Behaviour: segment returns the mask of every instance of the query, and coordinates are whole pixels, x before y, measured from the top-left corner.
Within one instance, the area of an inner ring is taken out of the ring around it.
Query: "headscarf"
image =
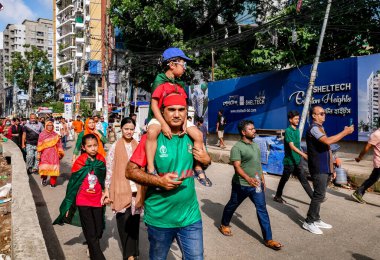
[[[88,126],[89,121],[94,119],[90,118],[87,118],[85,122],[85,127],[84,125],[85,130],[84,131],[84,135],[82,136],[89,134],[94,134],[96,136],[98,143],[98,153],[102,155],[104,158],[106,155],[106,153],[104,149],[103,142],[101,140],[100,136],[94,133],[95,127],[94,130],[91,130]]]
[[[45,125],[45,129],[39,136],[37,147],[37,151],[40,152],[45,149],[56,146],[60,139],[59,135],[55,132],[54,133],[54,125],[52,121],[47,121]],[[64,152],[61,145],[57,145],[57,151],[60,157],[64,156]],[[49,131],[47,127],[50,125],[53,126],[53,128]]]

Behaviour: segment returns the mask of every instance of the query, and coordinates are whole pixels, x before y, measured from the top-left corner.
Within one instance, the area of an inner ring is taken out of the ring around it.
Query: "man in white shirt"
[[[96,130],[101,131],[103,134],[103,126],[100,120],[99,121],[99,116],[95,115],[94,118],[95,126]]]

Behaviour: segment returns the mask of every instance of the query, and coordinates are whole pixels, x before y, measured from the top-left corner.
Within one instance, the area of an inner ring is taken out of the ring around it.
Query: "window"
[[[48,50],[52,50],[52,47],[48,47]]]
[[[52,54],[48,54],[48,57],[52,57]]]
[[[36,32],[37,36],[44,36],[44,33],[42,32],[37,32],[37,34]]]

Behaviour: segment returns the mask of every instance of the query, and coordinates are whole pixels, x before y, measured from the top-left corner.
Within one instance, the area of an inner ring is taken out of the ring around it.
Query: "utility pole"
[[[211,52],[212,56],[212,64],[211,77],[211,81],[214,81],[214,70],[215,64],[214,55],[215,51],[214,53],[214,49],[213,47]]]
[[[299,126],[300,135],[300,139],[302,139],[302,135],[303,133],[304,127],[308,114],[310,103],[312,96],[312,91],[315,84],[315,79],[316,79],[319,60],[324,38],[325,32],[326,29],[329,16],[332,0],[328,0],[324,19],[320,36],[317,49],[316,55],[313,63],[312,70],[308,87],[303,109],[302,114],[301,120]]]
[[[84,77],[84,73],[86,57],[86,50],[87,38],[89,31],[89,27],[86,26],[85,28],[84,37],[84,42],[82,48],[82,57],[80,67],[79,80],[79,84],[77,85],[76,94],[76,99],[75,112],[75,116],[78,116],[80,111],[80,106],[81,92],[83,89],[84,82],[83,81]],[[74,79],[75,81],[75,76]]]
[[[102,79],[103,85],[103,113],[104,121],[108,123],[108,84],[109,79],[108,75],[110,62],[110,48],[112,52],[113,45],[112,47],[110,44],[109,18],[107,15],[107,11],[106,11],[109,7],[109,2],[108,0],[104,0],[103,2],[102,0],[102,15],[102,19],[104,19],[104,29],[105,45],[103,49],[104,50],[105,60],[104,65],[105,63],[105,67],[103,70],[102,75],[103,81]],[[103,9],[104,6],[104,11]]]
[[[32,107],[33,89],[33,84],[34,72],[34,68],[33,61],[30,62],[32,62],[31,67],[31,69],[29,73],[29,78],[28,95],[29,99],[28,100],[28,104],[27,108],[28,114],[32,113]]]

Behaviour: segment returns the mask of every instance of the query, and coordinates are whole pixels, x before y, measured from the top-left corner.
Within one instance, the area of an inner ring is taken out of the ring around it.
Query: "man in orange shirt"
[[[73,128],[75,132],[74,136],[76,142],[77,139],[80,132],[81,133],[83,131],[83,127],[84,125],[82,121],[81,122],[81,117],[78,115],[76,120],[72,122],[72,128]]]

